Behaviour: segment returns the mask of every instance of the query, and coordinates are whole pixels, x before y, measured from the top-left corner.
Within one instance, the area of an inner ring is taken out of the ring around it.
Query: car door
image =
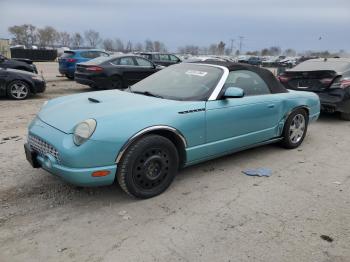
[[[135,79],[136,77],[138,82],[139,81],[147,77],[155,72],[156,72],[156,68],[154,64],[148,60],[140,57],[134,57],[136,65],[136,70]]]
[[[281,111],[282,101],[277,94],[271,94],[270,90],[264,80],[257,73],[247,70],[231,71],[223,88],[222,93],[228,87],[238,87],[243,89],[245,93],[244,97],[240,98],[224,98],[206,102],[206,118],[207,128],[206,126],[207,135],[206,139],[208,146],[208,155],[214,155],[235,150],[266,141],[275,137],[278,133],[279,123],[282,117],[282,109]]]
[[[173,64],[179,63],[181,60],[177,57],[174,55],[171,54],[169,55],[170,61],[171,66]]]
[[[113,64],[118,67],[118,71],[120,72],[124,82],[127,86],[131,85],[139,81],[138,78],[138,69],[135,63],[135,61],[132,56],[128,56],[124,57],[121,57],[111,62]]]
[[[158,64],[165,66],[169,66],[171,63],[170,64],[170,59],[168,54],[159,54],[159,60]]]

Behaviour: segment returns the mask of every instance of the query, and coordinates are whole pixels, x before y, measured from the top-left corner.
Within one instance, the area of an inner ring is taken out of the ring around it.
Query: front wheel
[[[303,109],[298,109],[291,113],[286,122],[284,127],[282,144],[285,148],[292,149],[299,147],[300,145],[303,141],[305,137],[307,131],[308,121],[308,117],[307,112]]]
[[[71,80],[74,80],[74,75],[69,74],[65,74],[66,77]]]
[[[22,100],[26,99],[29,95],[30,93],[30,89],[29,84],[26,83],[26,82],[19,80],[17,80],[10,83],[7,88],[7,93],[10,98],[17,100]]]
[[[173,143],[165,137],[157,135],[148,135],[133,143],[126,151],[118,166],[117,178],[120,185],[123,190],[130,195],[135,197],[144,199],[153,197],[158,195],[165,191],[169,187],[177,173],[179,163],[179,159],[177,150]]]

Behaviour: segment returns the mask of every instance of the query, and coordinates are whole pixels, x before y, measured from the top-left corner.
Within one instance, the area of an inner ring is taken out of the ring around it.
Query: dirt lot
[[[0,182],[0,261],[272,261],[343,262],[350,261],[350,163],[349,159],[350,137],[350,122],[345,122],[334,116],[322,116],[319,121],[310,126],[306,140],[298,150],[286,150],[274,145],[253,149],[185,169],[178,176],[168,191],[156,198],[141,201],[129,198],[118,186],[95,188],[78,188],[68,185],[40,169],[32,169],[25,159],[22,146],[26,138],[26,127],[44,101],[54,97],[90,91],[88,88],[56,76],[56,64],[43,65],[45,77],[52,81],[48,83],[47,92],[25,101],[12,101],[4,98],[0,99],[0,167],[2,171]],[[268,167],[273,170],[272,176],[267,178],[249,177],[240,173],[244,168]],[[321,234],[330,237],[328,241],[321,238]]]

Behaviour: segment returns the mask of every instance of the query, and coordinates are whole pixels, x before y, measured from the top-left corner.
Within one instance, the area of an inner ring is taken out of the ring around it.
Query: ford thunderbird
[[[297,148],[303,141],[307,131],[308,124],[317,119],[320,112],[320,101],[316,94],[309,92],[298,92],[285,89],[270,71],[254,66],[224,62],[205,62],[201,63],[185,63],[173,65],[150,76],[123,91],[117,90],[100,91],[74,95],[53,99],[44,104],[29,126],[27,142],[24,147],[27,159],[33,167],[43,169],[70,183],[82,186],[95,186],[108,185],[118,181],[119,185],[127,194],[139,198],[149,198],[160,194],[170,186],[179,169],[191,165],[249,148],[277,142],[289,149]]]

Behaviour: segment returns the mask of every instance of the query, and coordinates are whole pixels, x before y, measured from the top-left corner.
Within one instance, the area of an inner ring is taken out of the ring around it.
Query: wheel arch
[[[181,132],[175,128],[169,126],[161,125],[153,126],[141,130],[128,139],[128,140],[122,147],[119,151],[115,161],[117,163],[119,163],[127,149],[136,141],[147,135],[154,134],[162,136],[170,140],[174,144],[177,149],[179,155],[179,159],[180,167],[184,166],[186,159],[186,152],[187,142],[185,138]]]
[[[293,108],[289,111],[286,114],[284,118],[285,122],[291,114],[295,111],[299,109],[302,109],[306,111],[308,117],[309,117],[310,109],[307,105],[299,105],[301,106],[297,106]]]

